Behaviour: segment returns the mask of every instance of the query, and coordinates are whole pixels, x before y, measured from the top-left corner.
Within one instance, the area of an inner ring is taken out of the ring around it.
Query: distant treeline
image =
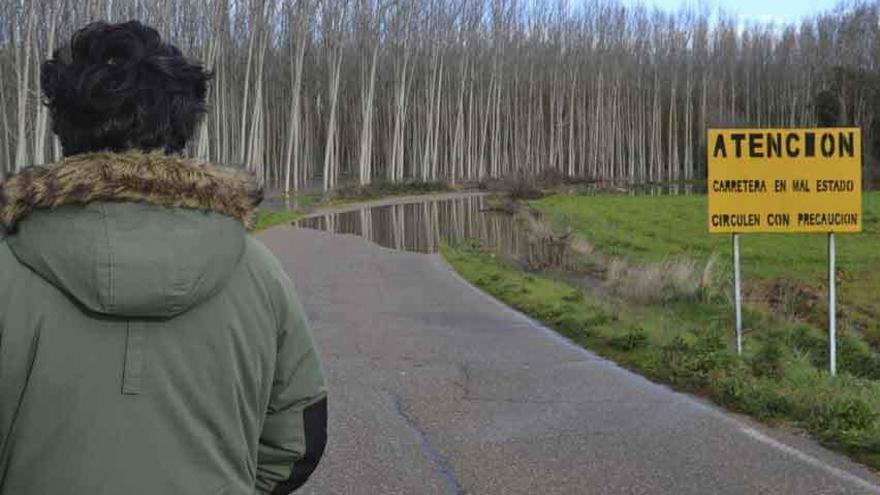
[[[706,126],[858,125],[864,128],[868,178],[877,174],[880,96],[880,1],[849,3],[795,25],[749,24],[703,9],[686,9],[674,13],[626,7],[614,0],[26,0],[0,1],[0,173],[7,174],[26,165],[54,161],[59,155],[39,100],[39,63],[75,29],[94,19],[144,21],[214,71],[208,118],[190,152],[222,164],[246,164],[273,185],[295,189],[320,176],[328,189],[340,181],[476,181],[520,172],[537,173],[551,169],[568,176],[604,181],[637,182],[690,180],[705,177]]]

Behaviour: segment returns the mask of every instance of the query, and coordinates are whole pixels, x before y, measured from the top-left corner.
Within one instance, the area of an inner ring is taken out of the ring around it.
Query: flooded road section
[[[439,251],[441,243],[455,244],[468,240],[477,240],[486,248],[495,250],[513,259],[528,258],[530,238],[513,215],[487,210],[487,196],[476,195],[450,199],[427,199],[412,203],[367,207],[358,210],[314,216],[299,220],[293,224],[298,227],[359,236],[387,248],[420,253],[433,253]]]

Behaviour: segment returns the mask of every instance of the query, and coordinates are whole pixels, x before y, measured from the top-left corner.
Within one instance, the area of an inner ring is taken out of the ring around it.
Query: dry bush
[[[571,244],[573,237],[572,232],[556,233],[535,211],[525,210],[519,210],[516,215],[519,223],[527,233],[528,248],[524,262],[529,270],[539,270],[565,268],[569,266],[571,258]]]
[[[665,302],[676,300],[689,300],[716,297],[720,284],[715,268],[717,257],[712,255],[705,263],[692,259],[668,259],[661,262],[631,265],[620,259],[611,260],[607,265],[605,287],[610,293],[623,298],[644,303]]]
[[[566,182],[566,177],[558,170],[554,168],[547,168],[538,173],[535,178],[535,182],[542,187],[547,188],[558,188]]]
[[[504,179],[503,184],[504,191],[510,199],[519,200],[530,200],[543,198],[544,194],[535,177],[529,174],[523,172],[519,172]]]
[[[587,238],[582,235],[575,234],[572,237],[570,245],[572,252],[588,260],[596,260],[598,256],[598,253],[595,247]]]
[[[824,313],[827,309],[825,302],[825,295],[822,289],[807,283],[783,278],[775,278],[754,288],[752,293],[747,294],[750,300],[764,301],[776,313],[782,315],[786,318],[793,321],[809,320],[815,317],[817,313]]]
[[[719,257],[717,253],[713,252],[703,266],[703,271],[701,279],[701,285],[704,300],[709,301],[720,297],[724,297],[724,289],[728,284],[726,276],[723,270],[718,270],[717,268]]]

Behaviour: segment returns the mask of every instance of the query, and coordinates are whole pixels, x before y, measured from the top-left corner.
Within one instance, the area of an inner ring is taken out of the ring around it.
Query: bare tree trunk
[[[293,190],[297,191],[299,187],[299,174],[302,133],[301,129],[302,121],[301,109],[302,93],[303,66],[305,54],[306,36],[306,26],[312,11],[310,0],[299,0],[298,5],[295,40],[295,50],[291,64],[292,73],[291,104],[288,126],[289,131],[288,136],[285,160],[284,189],[284,194],[289,195],[291,188],[291,174],[293,179]]]
[[[19,171],[27,165],[27,115],[30,86],[30,65],[33,42],[33,34],[36,10],[36,3],[31,1],[27,15],[27,20],[24,38],[15,50],[16,58],[16,76],[18,83],[18,108],[17,123],[18,125],[14,171]]]
[[[251,69],[254,56],[254,50],[260,44],[257,40],[259,27],[262,22],[257,22],[254,28],[250,33],[249,47],[247,53],[247,61],[244,78],[245,77],[244,87],[242,99],[241,124],[239,128],[241,133],[240,137],[239,152],[239,161],[246,164],[247,150],[247,121],[249,106],[249,99],[251,75]]]
[[[371,52],[368,65],[366,70],[368,74],[363,77],[362,86],[361,130],[359,146],[360,151],[359,162],[359,177],[361,187],[370,184],[372,175],[373,134],[375,90],[379,48],[378,32],[383,22],[384,12],[384,6],[377,5],[376,11],[369,14],[369,34],[371,46]],[[371,5],[365,8],[371,9]]]
[[[46,146],[45,139],[48,134],[47,124],[48,122],[48,109],[43,105],[38,105],[35,134],[34,155],[34,164],[46,164],[45,151]],[[61,11],[60,8],[50,10],[49,15],[49,21],[47,51],[47,58],[51,57],[55,44],[57,19]],[[50,161],[54,161],[54,155]]]
[[[323,177],[324,191],[326,192],[335,187],[339,164],[339,139],[337,135],[337,114],[339,89],[340,85],[342,58],[343,54],[341,46],[333,46],[329,52],[329,86],[330,90],[329,103],[329,116],[327,128],[327,136],[325,148]]]

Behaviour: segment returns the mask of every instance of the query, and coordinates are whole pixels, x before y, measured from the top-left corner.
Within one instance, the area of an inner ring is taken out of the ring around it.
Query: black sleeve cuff
[[[316,469],[323,455],[327,440],[327,397],[311,405],[303,410],[303,419],[305,434],[305,452],[302,458],[294,464],[289,478],[281,482],[272,490],[271,495],[289,495],[302,486]]]

